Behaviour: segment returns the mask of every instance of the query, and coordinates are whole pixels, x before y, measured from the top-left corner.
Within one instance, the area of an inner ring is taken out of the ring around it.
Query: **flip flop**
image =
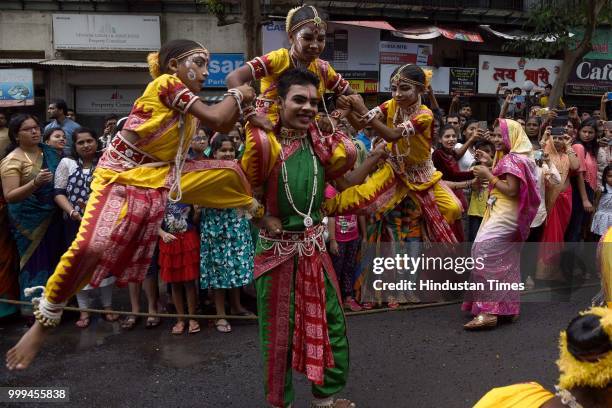
[[[232,330],[231,326],[227,320],[223,319],[217,319],[215,322],[215,326],[217,330],[218,331],[222,333],[230,333]]]
[[[83,328],[81,329],[87,328],[90,324],[90,318],[88,317],[83,317],[85,318],[80,318],[76,321],[75,325],[79,328]]]
[[[135,316],[128,316],[127,318],[123,320],[120,326],[121,328],[126,330],[130,330],[134,328],[138,320],[139,319]]]
[[[236,313],[232,313],[232,315],[239,316],[248,317],[252,316],[256,316],[255,314],[247,310],[242,312]]]
[[[200,332],[201,330],[200,326],[198,322],[194,320],[189,320],[189,325],[188,334],[194,334]]]
[[[150,329],[159,326],[161,323],[161,319],[158,317],[148,317],[146,321],[145,327],[148,329]]]
[[[173,327],[171,331],[172,334],[175,335],[180,335],[184,332],[185,328],[185,322],[183,321],[178,321]]]
[[[118,320],[119,320],[119,315],[118,315],[111,313],[107,313],[105,314],[104,315],[104,320],[106,320],[108,322],[114,322]]]

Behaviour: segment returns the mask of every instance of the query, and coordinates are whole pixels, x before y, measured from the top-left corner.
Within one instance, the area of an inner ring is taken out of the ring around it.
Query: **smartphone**
[[[612,101],[612,92],[607,92],[607,101]]]
[[[551,135],[556,136],[564,135],[565,133],[565,127],[553,127],[551,130]]]
[[[568,118],[566,117],[557,117],[552,120],[551,126],[554,127],[563,127],[563,128],[567,125],[568,121]]]
[[[565,117],[569,116],[569,110],[567,109],[563,110],[554,110],[557,114],[558,117]]]
[[[478,128],[486,131],[487,129],[488,131],[488,125],[487,121],[479,121],[478,124]]]
[[[507,82],[502,82],[498,84],[502,87],[506,87],[510,84]]]

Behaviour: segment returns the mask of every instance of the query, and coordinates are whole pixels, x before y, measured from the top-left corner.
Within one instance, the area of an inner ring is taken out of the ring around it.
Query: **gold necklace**
[[[25,150],[22,149],[22,151],[24,154],[26,158],[31,165],[34,165],[34,163],[28,155]],[[38,156],[42,155],[42,151],[38,153]],[[35,159],[38,160],[38,158]]]

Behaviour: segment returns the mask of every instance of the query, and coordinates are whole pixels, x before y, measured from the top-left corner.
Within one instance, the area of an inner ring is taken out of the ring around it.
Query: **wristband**
[[[365,121],[366,123],[370,123],[373,120],[378,117],[379,114],[382,114],[380,107],[376,107],[369,111],[365,114],[361,116],[361,119]]]
[[[244,96],[240,90],[236,88],[234,88],[227,90],[229,91],[223,95],[226,96],[232,96],[236,102],[239,112],[242,117],[243,113],[242,104],[244,97]]]

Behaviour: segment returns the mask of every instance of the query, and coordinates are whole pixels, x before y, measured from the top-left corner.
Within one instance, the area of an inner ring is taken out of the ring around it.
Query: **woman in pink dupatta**
[[[579,169],[580,163],[571,145],[571,136],[566,134],[552,136],[548,129],[545,133],[545,140],[543,146],[544,152],[549,156],[551,163],[555,165],[560,175],[561,182],[557,184],[546,184],[545,198],[547,215],[541,240],[539,251],[536,275],[537,285],[557,283],[564,280],[563,274],[559,264],[561,252],[564,246],[564,238],[572,213],[572,188],[569,177],[573,173]]]
[[[489,182],[489,198],[483,220],[472,247],[472,257],[481,262],[481,266],[477,263],[471,274],[471,282],[479,285],[479,289],[468,293],[462,306],[462,310],[471,312],[474,318],[463,327],[468,330],[496,327],[499,316],[515,317],[519,315],[520,303],[520,293],[518,288],[521,281],[520,270],[520,250],[529,233],[531,224],[536,214],[540,201],[540,196],[537,186],[535,163],[532,157],[532,145],[520,124],[512,120],[499,119],[495,124],[491,139],[497,148],[492,173],[486,166],[476,166],[473,171],[476,177]]]

